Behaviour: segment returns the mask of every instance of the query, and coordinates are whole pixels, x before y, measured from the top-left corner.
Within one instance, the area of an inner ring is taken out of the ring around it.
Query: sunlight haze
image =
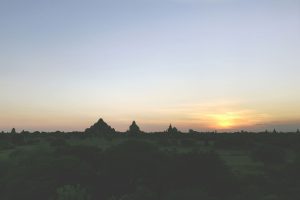
[[[81,131],[88,127],[101,117],[117,130],[125,131],[134,119],[144,131],[159,131],[167,129],[170,123],[183,131],[190,129],[202,131],[225,130],[249,130],[260,131],[276,129],[282,131],[296,131],[300,126],[300,0],[294,0],[164,0],[85,0],[47,0],[43,1],[1,0],[0,8],[0,131],[9,131],[14,127],[18,130],[50,130]]]

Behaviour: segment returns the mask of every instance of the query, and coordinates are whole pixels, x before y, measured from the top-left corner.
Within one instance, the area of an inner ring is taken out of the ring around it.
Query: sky
[[[120,131],[125,131],[134,119],[144,131],[159,131],[167,129],[170,123],[183,131],[190,129],[202,131],[213,130],[248,130],[259,131],[264,130],[295,131],[300,125],[300,0],[42,0],[0,0],[0,130],[9,131],[14,127],[18,130],[43,131],[82,131],[102,117],[110,125]]]

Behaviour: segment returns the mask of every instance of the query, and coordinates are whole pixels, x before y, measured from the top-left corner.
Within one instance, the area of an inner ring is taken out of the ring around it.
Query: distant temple
[[[142,132],[139,127],[136,123],[137,122],[133,121],[129,128],[129,130],[127,132],[130,134],[138,134],[142,133]]]
[[[112,134],[116,132],[115,129],[110,126],[105,122],[104,121],[101,117],[96,123],[89,128],[88,127],[85,131],[85,133],[90,133],[100,135]]]
[[[169,127],[166,132],[169,134],[174,134],[178,133],[178,129],[176,127],[172,127],[171,123],[169,126]]]

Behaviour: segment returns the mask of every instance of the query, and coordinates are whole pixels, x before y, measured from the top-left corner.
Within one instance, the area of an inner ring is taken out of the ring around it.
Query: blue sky
[[[162,130],[171,123],[183,130],[190,128],[200,130],[223,129],[241,129],[258,130],[267,129],[295,130],[300,124],[300,97],[299,86],[300,64],[300,0],[263,0],[257,1],[235,0],[117,0],[104,1],[88,0],[53,0],[43,1],[1,0],[0,5],[0,88],[1,93],[0,108],[0,130],[8,130],[12,128],[34,130],[82,130],[101,117],[119,130],[126,130],[132,120],[136,120],[144,130]]]

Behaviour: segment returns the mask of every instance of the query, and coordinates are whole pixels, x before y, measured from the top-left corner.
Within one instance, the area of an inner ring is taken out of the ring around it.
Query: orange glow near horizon
[[[235,111],[225,112],[224,111],[219,113],[209,114],[205,115],[211,120],[208,122],[210,128],[223,129],[227,129],[229,130],[243,128],[248,127],[254,127],[259,124],[265,124],[274,121],[274,118],[270,115],[265,113],[261,113],[254,110],[250,110],[236,109]]]
[[[235,113],[227,112],[229,113],[219,114],[215,114],[210,116],[215,120],[215,125],[216,125],[220,128],[231,128],[240,125],[239,123],[238,125],[238,119],[239,119],[242,117]]]
[[[180,130],[185,131],[192,129],[200,131],[221,130],[225,131],[242,130],[257,130],[261,131],[267,129],[273,129],[277,126],[279,130],[297,130],[299,122],[298,113],[286,108],[284,113],[278,106],[275,110],[269,109],[264,109],[258,106],[254,109],[245,104],[235,101],[214,101],[216,102],[204,103],[179,104],[170,106],[151,107],[135,106],[135,109],[128,110],[129,106],[126,108],[120,107],[92,110],[95,105],[88,107],[72,108],[64,107],[64,113],[60,113],[58,109],[39,111],[41,110],[22,110],[22,115],[18,114],[18,110],[6,110],[6,115],[0,116],[0,131],[10,131],[13,127],[20,131],[22,130],[39,131],[83,131],[94,123],[101,117],[110,125],[118,131],[126,131],[133,120],[136,120],[141,129],[148,132],[155,131],[163,131],[167,129],[170,123]],[[109,110],[118,110],[113,113]],[[283,127],[285,124],[287,128]]]

